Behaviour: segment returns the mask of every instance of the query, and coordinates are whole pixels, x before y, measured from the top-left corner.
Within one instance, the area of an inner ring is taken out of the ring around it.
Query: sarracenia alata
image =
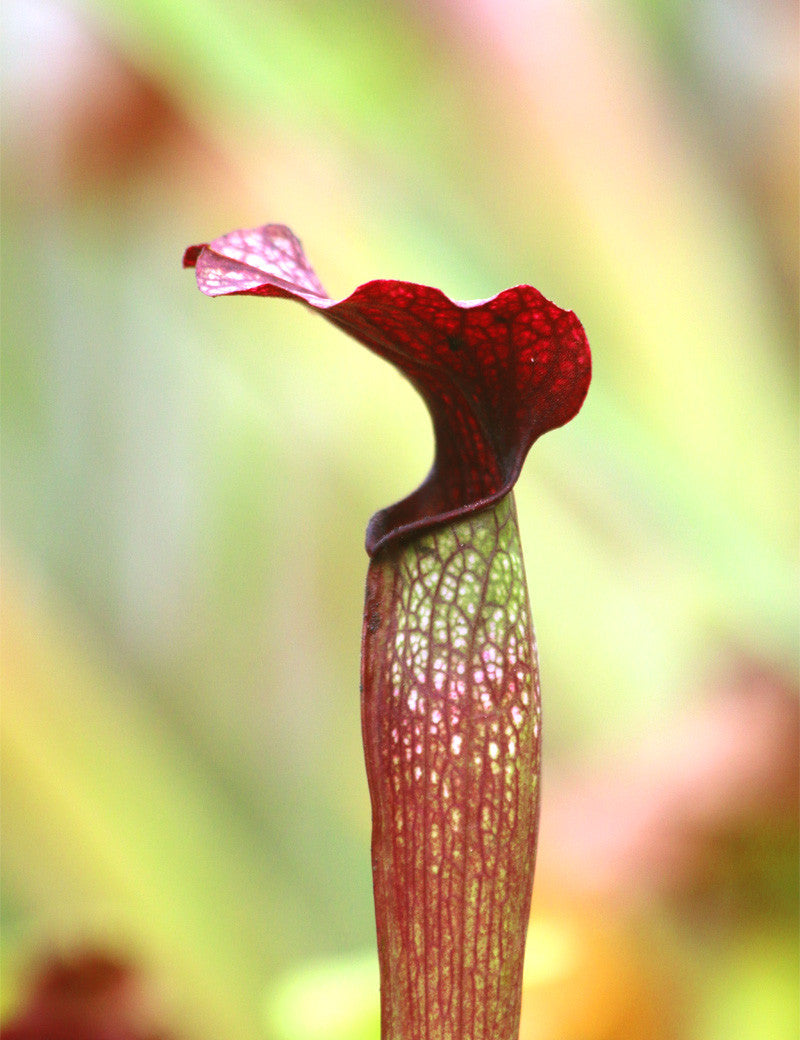
[[[365,537],[369,556],[362,640],[362,729],[373,821],[372,862],[380,971],[382,1040],[514,1040],[518,1037],[524,948],[531,900],[539,811],[541,717],[537,657],[512,489],[529,448],[540,435],[571,420],[588,392],[592,360],[585,333],[574,313],[560,309],[527,284],[508,289],[489,299],[459,304],[435,288],[394,280],[371,280],[340,301],[327,296],[295,236],[283,225],[235,231],[185,252],[184,267],[195,267],[198,286],[208,296],[241,294],[288,298],[302,303],[393,364],[423,396],[434,424],[435,456],[431,470],[416,492],[373,515]]]

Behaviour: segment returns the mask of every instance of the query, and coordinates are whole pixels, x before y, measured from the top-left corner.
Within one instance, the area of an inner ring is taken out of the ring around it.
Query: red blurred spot
[[[17,1015],[0,1029],[0,1040],[174,1040],[173,1036],[156,1026],[144,983],[136,969],[125,960],[103,951],[84,950],[70,956],[52,955],[44,959],[34,970],[26,1003]]]

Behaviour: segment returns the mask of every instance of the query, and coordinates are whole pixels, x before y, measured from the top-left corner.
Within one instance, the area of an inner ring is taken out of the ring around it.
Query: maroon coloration
[[[511,494],[492,507],[427,532],[372,559],[368,570],[362,655],[362,727],[373,818],[372,859],[381,986],[382,1036],[387,1040],[518,1040],[524,952],[533,882],[539,809],[540,714],[538,670],[513,499]]]
[[[518,286],[482,302],[456,303],[434,288],[398,281],[371,281],[337,302],[326,295],[293,233],[281,225],[232,233],[186,251],[183,265],[196,268],[198,285],[206,295],[245,294],[284,297],[306,304],[400,369],[422,395],[432,416],[436,445],[433,469],[416,492],[372,517],[365,540],[370,557],[362,643],[362,729],[373,816],[372,852],[384,1040],[514,1040],[518,1037],[524,948],[532,887],[539,808],[540,715],[538,669],[512,489],[531,444],[544,432],[568,422],[580,408],[589,387],[591,360],[585,334],[575,315],[557,308],[529,285]]]
[[[530,446],[540,435],[569,421],[578,411],[589,388],[591,362],[588,344],[581,324],[572,312],[561,310],[529,285],[516,286],[484,301],[457,303],[435,288],[400,281],[376,279],[359,287],[347,298],[336,301],[327,296],[291,230],[278,224],[234,232],[207,244],[187,248],[183,261],[185,267],[195,267],[199,289],[211,296],[244,294],[292,298],[314,309],[402,371],[424,398],[432,416],[436,447],[433,467],[422,485],[405,499],[375,514],[367,529],[366,546],[371,557],[391,542],[476,511],[500,499],[513,487]]]

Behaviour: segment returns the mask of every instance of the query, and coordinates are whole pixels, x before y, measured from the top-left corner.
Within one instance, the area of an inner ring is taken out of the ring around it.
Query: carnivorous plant
[[[514,1040],[518,1038],[524,949],[531,899],[539,812],[541,715],[537,657],[512,488],[530,447],[540,435],[571,420],[589,391],[591,360],[585,333],[574,313],[560,309],[526,284],[481,301],[457,304],[435,288],[394,280],[371,280],[340,301],[327,296],[291,230],[278,224],[234,232],[186,251],[183,266],[195,267],[198,286],[208,296],[244,294],[295,299],[395,365],[424,397],[434,425],[435,455],[429,475],[411,495],[373,515],[366,531],[368,567],[362,641],[362,730],[373,818],[372,861],[381,987],[382,1040]]]

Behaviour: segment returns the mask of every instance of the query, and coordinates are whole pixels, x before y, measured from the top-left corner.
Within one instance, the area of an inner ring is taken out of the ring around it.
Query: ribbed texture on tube
[[[373,816],[372,857],[381,981],[382,1040],[518,1040],[523,959],[533,880],[538,819],[541,720],[537,660],[513,495],[508,494],[493,506],[451,524],[426,531],[405,544],[392,545],[371,560],[367,580],[362,659],[362,725]]]

